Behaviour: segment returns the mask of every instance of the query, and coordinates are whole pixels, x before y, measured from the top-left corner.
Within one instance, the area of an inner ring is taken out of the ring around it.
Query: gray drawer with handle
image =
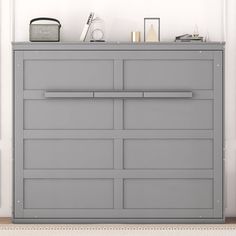
[[[14,156],[15,163],[14,180],[14,222],[21,223],[37,222],[66,223],[117,223],[220,222],[224,222],[222,193],[223,185],[223,142],[222,138],[223,130],[222,122],[223,118],[222,98],[223,78],[223,61],[224,51],[223,44],[160,44],[156,45],[104,44],[29,44],[15,43],[14,48]]]

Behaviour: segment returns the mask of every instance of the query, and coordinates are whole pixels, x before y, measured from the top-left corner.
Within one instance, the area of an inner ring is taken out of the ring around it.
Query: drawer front
[[[76,89],[80,90],[97,89],[113,89],[113,60],[68,60],[62,59],[58,60],[54,59],[55,60],[26,60],[24,64],[24,89]]]
[[[132,90],[139,89],[154,89],[159,90],[164,89],[182,89],[186,90],[193,89],[205,89],[209,90],[213,89],[213,76],[214,56],[212,52],[204,52],[200,53],[195,51],[135,51],[105,51],[66,51],[62,52],[48,51],[24,52],[24,89],[28,90],[33,89],[76,89],[81,90],[112,89],[116,86],[115,77],[123,74],[124,89]],[[122,65],[117,67],[117,61],[122,61]]]
[[[24,205],[25,209],[80,209],[113,208],[113,179],[25,179],[24,184]]]
[[[148,99],[146,100],[128,100],[124,102],[124,125],[125,129],[212,129],[213,125],[213,100],[193,100],[175,99],[177,100],[169,99]]]
[[[25,100],[24,105],[24,128],[27,129],[113,129],[113,100],[90,100],[84,99],[66,100],[60,99],[58,100]]]
[[[213,166],[213,140],[187,139],[125,139],[124,142],[124,168],[129,169],[211,169]]]
[[[187,180],[181,179],[127,179],[124,182],[124,208],[129,209],[195,209],[208,209],[213,208],[213,183],[211,179],[202,179],[204,180],[196,179],[197,180],[189,179]]]
[[[125,89],[155,89],[159,90],[164,89],[186,89],[186,90],[190,89],[194,90],[199,89],[206,89],[210,90],[213,89],[213,60],[194,60],[180,59],[184,52],[180,52],[179,55],[180,58],[175,60],[168,59],[138,60],[128,60],[124,62],[124,85]]]
[[[100,169],[98,168],[107,169],[113,169],[113,140],[75,140],[71,139],[67,140],[51,140],[47,139],[45,140],[24,140],[24,168],[27,169]]]

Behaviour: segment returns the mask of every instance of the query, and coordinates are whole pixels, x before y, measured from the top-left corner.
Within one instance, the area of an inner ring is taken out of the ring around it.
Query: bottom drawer
[[[31,223],[66,223],[133,223],[161,223],[194,222],[198,223],[215,222],[223,221],[222,206],[222,201],[215,196],[213,186],[214,179],[186,178],[181,178],[177,179],[173,178],[134,178],[124,177],[123,182],[121,179],[107,178],[75,178],[68,179],[56,178],[41,179],[27,178],[24,182],[24,203],[21,210],[17,207],[18,201],[15,206],[14,222]]]
[[[123,207],[126,212],[129,213],[128,209],[157,209],[173,209],[213,209],[213,183],[212,179],[139,179],[123,179],[123,187],[120,181],[120,189],[123,189],[123,193],[117,191],[117,186],[114,186],[114,179],[83,179],[26,179],[24,182],[24,208],[28,209],[111,209],[118,210],[114,208],[114,202],[118,200],[123,202]],[[123,198],[119,200],[120,193]]]
[[[222,203],[213,193],[213,179],[185,178],[174,179],[154,178],[129,178],[125,177],[123,181],[112,178],[75,178],[65,179],[57,178],[39,179],[27,178],[24,182],[24,203],[21,210],[16,206],[15,215],[15,219],[25,219],[24,223],[28,222],[27,219],[31,219],[34,222],[55,222],[95,223],[116,222],[150,223],[171,222],[184,222],[184,219],[192,219],[192,222],[199,222],[199,220],[208,219],[216,220],[222,219]]]
[[[26,179],[24,182],[24,208],[27,209],[86,209],[109,208],[113,208],[113,179]]]
[[[194,209],[209,209],[213,208],[213,183],[212,179],[126,179],[124,182],[124,208],[129,209]]]

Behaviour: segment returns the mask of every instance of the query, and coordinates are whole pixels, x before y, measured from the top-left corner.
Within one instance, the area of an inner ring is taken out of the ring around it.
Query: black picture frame
[[[160,27],[161,29],[160,24],[160,18],[158,17],[145,17],[144,20],[144,42],[146,42],[146,29],[147,31],[146,26],[146,22],[149,20],[154,20],[158,21],[158,26],[157,30],[158,34],[158,42],[160,42]]]

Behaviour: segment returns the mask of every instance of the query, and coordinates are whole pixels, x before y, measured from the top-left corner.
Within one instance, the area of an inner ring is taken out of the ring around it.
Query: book
[[[203,37],[198,37],[200,36],[195,37],[189,34],[184,34],[186,35],[177,36],[175,39],[176,42],[203,42]]]
[[[203,42],[203,39],[176,39],[175,42]]]
[[[91,24],[94,17],[94,13],[92,11],[89,15],[89,16],[84,27],[80,37],[80,41],[85,41],[86,39],[87,33],[88,35],[89,28]]]

